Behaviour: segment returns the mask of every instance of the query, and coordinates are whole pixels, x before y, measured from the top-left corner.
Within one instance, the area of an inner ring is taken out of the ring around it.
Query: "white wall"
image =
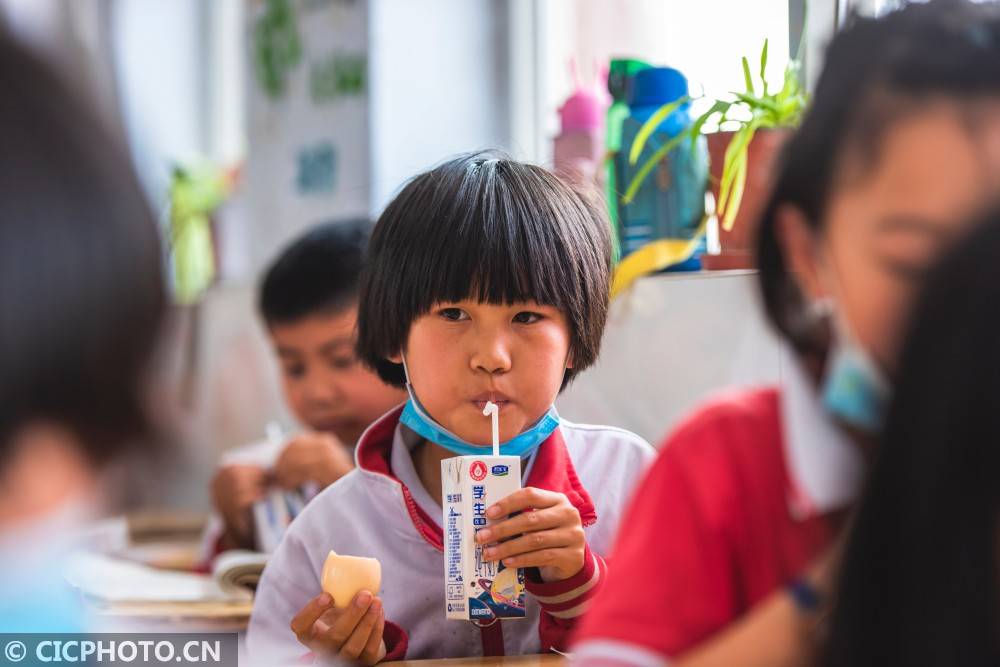
[[[205,154],[207,147],[204,115],[205,101],[200,74],[207,51],[203,33],[197,29],[201,22],[201,0],[128,0],[116,3],[112,23],[115,59],[125,122],[134,159],[140,175],[155,206],[160,210],[166,203],[171,163]]]
[[[573,421],[613,425],[633,431],[657,446],[689,411],[714,392],[738,386],[777,383],[781,377],[783,349],[764,318],[759,299],[756,273],[747,271],[682,274],[662,274],[641,279],[612,303],[599,362],[580,375],[556,402],[562,416]]]
[[[310,92],[311,68],[334,54],[367,54],[367,3],[359,1],[312,2],[301,0],[292,3],[302,50],[301,60],[288,71],[285,90],[272,98],[255,78],[253,29],[266,10],[266,3],[246,1],[247,43],[244,57],[248,107],[248,152],[239,193],[230,207],[234,223],[229,226],[229,275],[241,282],[257,275],[287,243],[310,226],[325,221],[366,215],[369,209],[370,181],[369,101],[366,92],[315,101]],[[303,188],[300,179],[307,156],[318,151],[333,155],[332,187]]]
[[[492,0],[371,0],[369,7],[370,81],[372,157],[371,199],[373,212],[379,213],[406,179],[456,153],[487,147],[510,148],[507,96],[507,14],[505,3]]]
[[[268,100],[249,82],[248,146],[250,150],[241,194],[229,209],[243,234],[230,234],[226,273],[241,280],[257,274],[283,244],[310,224],[330,218],[379,213],[408,178],[460,152],[493,147],[511,150],[508,98],[508,11],[506,3],[489,0],[343,0],[331,3],[296,2],[300,31],[306,47],[323,41],[329,49],[366,50],[368,57],[368,98],[341,100],[324,111],[310,104],[305,93],[307,67],[299,66],[291,75],[288,93],[281,100]],[[337,190],[331,198],[294,196],[288,193],[295,148],[325,134],[335,138],[339,152]],[[248,26],[261,13],[261,6],[248,2]]]

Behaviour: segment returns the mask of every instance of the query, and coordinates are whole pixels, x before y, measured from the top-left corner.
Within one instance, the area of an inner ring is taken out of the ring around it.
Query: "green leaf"
[[[802,93],[802,83],[799,76],[798,67],[797,63],[790,62],[785,70],[784,77],[783,86],[777,97],[784,99],[790,98]]]
[[[723,171],[719,186],[719,197],[716,206],[716,211],[720,216],[724,211],[724,207],[728,200],[733,178],[735,173],[732,167],[733,160],[729,159],[724,159]]]
[[[705,112],[695,120],[692,124],[690,132],[695,137],[700,134],[703,127],[714,114],[722,114],[723,118],[733,103],[727,101],[717,100],[710,109]]]
[[[742,102],[748,105],[752,111],[756,109],[765,109],[773,113],[779,113],[779,107],[772,98],[768,98],[758,97],[753,95],[734,92],[733,94]]]
[[[805,105],[805,98],[802,96],[796,96],[783,101],[779,106],[778,118],[780,126],[792,126],[797,125],[799,117],[804,109]]]
[[[737,131],[726,150],[720,186],[719,200],[717,204],[717,212],[723,212],[729,203],[731,192],[737,173],[735,167],[738,160],[746,158],[749,144],[752,140],[757,128],[757,124],[752,122]]]
[[[640,128],[636,135],[629,152],[629,164],[634,165],[637,161],[650,136],[658,127],[665,120],[681,106],[690,100],[689,96],[684,96],[679,99],[661,106]]]
[[[760,58],[760,76],[763,86],[763,95],[768,96],[768,85],[766,77],[766,67],[768,59],[768,39],[765,39]]]
[[[793,126],[798,124],[800,118],[808,103],[808,97],[802,87],[798,74],[796,63],[790,63],[785,72],[785,80],[782,90],[773,98],[778,106],[778,120],[780,126]]]
[[[697,118],[693,123],[690,129],[690,134],[692,138],[691,149],[692,157],[697,150],[697,138],[699,137],[704,126],[713,115],[717,114],[721,114],[720,123],[725,119],[725,116],[732,104],[731,102],[717,100],[710,109]]]
[[[753,112],[751,121],[747,124],[754,124],[757,128],[766,127],[775,127],[779,125],[779,114],[777,109],[759,108]]]
[[[748,162],[748,152],[744,151],[739,158],[735,166],[735,174],[733,179],[730,199],[726,208],[722,222],[722,226],[725,231],[731,231],[740,208],[745,187]]]
[[[750,95],[756,95],[750,70],[749,64],[747,59],[744,55],[742,58],[742,64],[746,89],[746,93]]]
[[[732,167],[740,140],[745,128],[742,128],[734,134],[724,154],[723,165],[720,179],[719,196],[716,206],[717,213],[722,212],[728,199],[733,177],[735,172]]]
[[[631,203],[646,179],[656,166],[661,161],[678,145],[689,136],[687,132],[682,132],[671,139],[653,153],[643,164],[627,188],[621,200],[623,204],[627,205]]]

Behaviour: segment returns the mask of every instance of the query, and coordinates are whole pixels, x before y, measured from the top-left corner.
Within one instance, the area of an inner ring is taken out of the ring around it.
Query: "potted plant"
[[[778,91],[772,93],[765,72],[768,55],[768,43],[766,39],[759,60],[760,91],[755,84],[748,59],[741,58],[746,91],[733,93],[730,99],[716,100],[708,110],[693,120],[688,130],[662,146],[646,160],[625,192],[622,201],[627,205],[657,164],[684,140],[697,138],[706,126],[717,125],[718,131],[706,134],[711,166],[711,187],[715,197],[721,253],[702,257],[703,265],[710,269],[753,268],[752,246],[756,221],[768,192],[773,161],[790,128],[797,126],[807,103],[807,97],[799,76],[799,63],[793,59],[785,69],[783,84]],[[665,106],[650,118],[630,148],[630,159],[634,164],[641,152],[645,141],[660,122],[676,108],[676,102]]]

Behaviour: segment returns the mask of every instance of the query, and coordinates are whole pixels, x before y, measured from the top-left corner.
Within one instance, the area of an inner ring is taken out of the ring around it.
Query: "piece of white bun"
[[[356,594],[364,589],[374,595],[378,595],[381,587],[381,567],[378,559],[340,555],[331,550],[323,566],[321,577],[322,590],[332,596],[336,608],[346,608],[351,604]]]

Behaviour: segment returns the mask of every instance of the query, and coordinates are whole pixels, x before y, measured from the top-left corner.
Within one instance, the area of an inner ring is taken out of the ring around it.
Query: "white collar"
[[[420,436],[405,425],[398,423],[393,434],[393,441],[390,456],[390,465],[394,475],[401,483],[407,487],[414,500],[421,509],[430,516],[439,516],[443,510],[441,506],[435,502],[422,483],[416,470],[411,451],[423,440]],[[536,459],[537,450],[532,452],[527,460],[522,460],[522,483],[527,480]]]
[[[390,464],[394,475],[409,491],[415,502],[430,517],[440,517],[442,512],[442,506],[436,503],[424,486],[417,473],[412,456],[412,450],[421,440],[420,436],[401,424],[397,424],[393,434],[393,441],[390,456]]]
[[[829,417],[822,404],[815,386],[798,360],[792,358],[790,363],[782,363],[781,418],[787,472],[791,487],[788,493],[789,510],[793,518],[800,520],[846,507],[854,501],[859,493],[866,467],[861,451],[845,432]]]

